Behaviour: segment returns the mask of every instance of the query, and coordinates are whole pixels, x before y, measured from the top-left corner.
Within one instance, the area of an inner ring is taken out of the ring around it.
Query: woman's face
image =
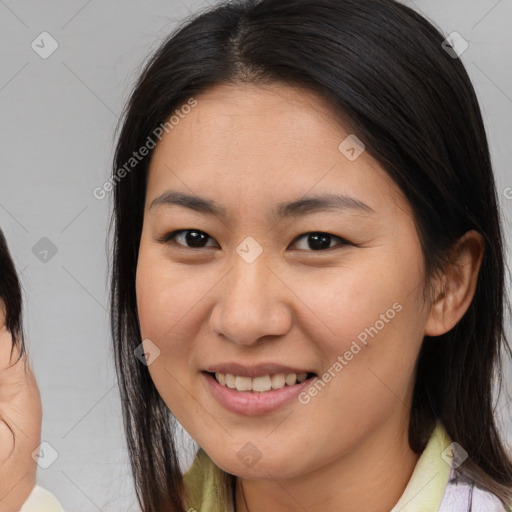
[[[136,280],[139,318],[145,348],[151,355],[148,369],[161,397],[185,429],[222,470],[247,478],[295,477],[339,459],[354,457],[359,448],[385,434],[400,432],[406,437],[415,366],[429,312],[422,300],[424,269],[421,250],[411,211],[399,190],[374,159],[349,135],[333,118],[327,105],[313,93],[278,84],[267,87],[220,85],[195,98],[194,108],[181,109],[181,117],[156,147],[151,160]],[[233,373],[238,387],[254,384],[259,389],[283,385],[282,373],[313,373],[317,376],[300,383],[269,391],[231,390],[213,380],[205,371],[222,364],[239,364],[238,368],[224,368],[224,373]],[[239,378],[255,366],[268,364],[278,366],[260,368],[259,379]],[[193,196],[197,201],[177,201],[174,194]],[[329,206],[314,202],[331,197]],[[279,205],[300,202],[287,208]],[[176,230],[186,231],[167,237]]]

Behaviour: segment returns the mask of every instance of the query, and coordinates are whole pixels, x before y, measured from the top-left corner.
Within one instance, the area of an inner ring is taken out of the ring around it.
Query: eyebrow
[[[292,201],[279,203],[274,208],[272,214],[277,219],[303,216],[312,213],[324,211],[339,210],[354,210],[369,213],[376,213],[370,206],[355,198],[341,194],[323,194],[321,195],[308,196]],[[227,215],[226,209],[212,200],[195,195],[191,195],[175,191],[167,191],[153,200],[149,208],[150,210],[161,205],[176,205],[190,209],[200,213],[216,216],[225,219]]]

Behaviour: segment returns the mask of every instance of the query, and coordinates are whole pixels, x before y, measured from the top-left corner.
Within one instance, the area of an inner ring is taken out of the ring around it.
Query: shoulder
[[[442,502],[438,512],[508,512],[499,498],[490,492],[480,488],[471,480],[462,476],[458,475],[452,470],[448,483],[446,487]]]
[[[40,486],[36,485],[22,507],[19,512],[64,512],[60,504],[53,494]]]

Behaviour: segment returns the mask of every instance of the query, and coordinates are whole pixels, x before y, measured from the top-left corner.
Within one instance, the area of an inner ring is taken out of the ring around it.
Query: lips
[[[213,398],[227,410],[240,415],[253,416],[271,413],[282,407],[289,406],[306,387],[310,385],[316,377],[309,378],[301,382],[294,385],[262,392],[246,391],[240,391],[232,389],[220,384],[211,373],[201,371],[202,381]]]
[[[317,373],[306,367],[300,365],[294,366],[268,362],[251,365],[234,362],[215,364],[202,369],[203,381],[211,394],[225,409],[238,414],[251,416],[256,415],[270,413],[293,402],[294,398],[317,377]],[[283,385],[282,380],[285,376],[289,380],[291,385]],[[267,385],[270,377],[272,384],[271,388]],[[234,383],[235,388],[242,389],[232,389]]]

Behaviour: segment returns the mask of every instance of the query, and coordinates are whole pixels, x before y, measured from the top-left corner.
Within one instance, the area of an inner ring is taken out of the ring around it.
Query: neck
[[[345,512],[359,512],[363,510],[371,510],[377,512],[389,512],[398,501],[409,481],[419,457],[411,449],[408,442],[408,428],[399,425],[391,420],[349,453],[309,473],[287,480],[266,480],[236,479],[235,496],[236,512],[265,512],[269,510],[279,510],[283,512],[337,512],[341,509]]]

